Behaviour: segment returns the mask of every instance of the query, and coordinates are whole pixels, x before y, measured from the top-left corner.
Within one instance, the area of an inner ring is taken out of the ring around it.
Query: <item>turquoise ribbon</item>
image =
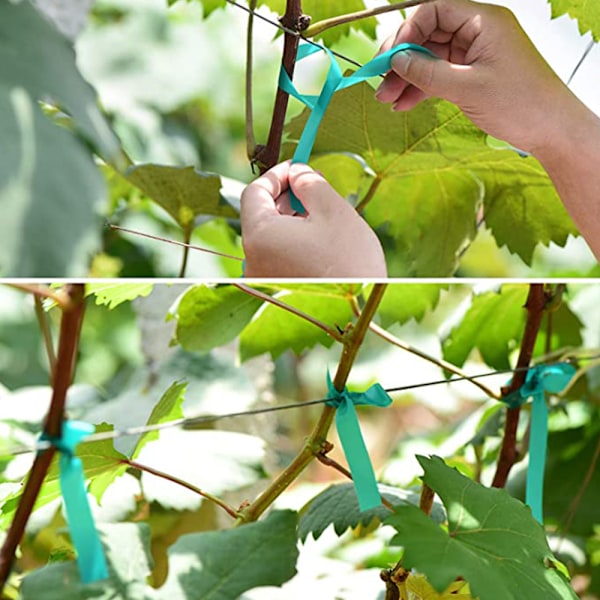
[[[335,92],[354,85],[368,79],[385,73],[391,70],[391,61],[394,54],[402,51],[413,50],[421,52],[435,58],[435,54],[420,45],[404,43],[394,47],[388,51],[377,56],[349,76],[344,77],[334,56],[327,48],[304,43],[297,48],[297,62],[321,50],[325,51],[330,58],[331,64],[323,87],[319,96],[300,94],[295,87],[285,69],[281,67],[279,79],[279,87],[289,94],[296,98],[312,110],[306,123],[293,157],[292,162],[308,163],[315,141],[318,129],[327,108]],[[292,208],[300,214],[305,214],[304,206],[290,188],[290,199]]]
[[[360,509],[362,511],[374,508],[381,504],[381,499],[374,472],[364,440],[362,436],[355,408],[356,405],[368,405],[382,407],[390,406],[392,400],[384,389],[379,384],[375,384],[364,392],[349,392],[345,386],[343,391],[338,391],[333,384],[328,372],[327,376],[328,394],[328,405],[336,408],[336,425],[338,433],[353,479]]]
[[[81,459],[75,456],[75,450],[80,441],[95,430],[93,425],[77,421],[64,421],[62,425],[62,434],[60,438],[53,438],[44,434],[41,439],[51,442],[60,452],[59,468],[60,472],[60,484],[66,513],[66,517],[72,541],[77,553],[77,560],[81,579],[84,584],[108,578],[108,572],[104,552],[95,526],[87,496],[84,472]]]
[[[531,427],[529,447],[529,463],[527,472],[526,493],[526,503],[531,509],[534,517],[543,525],[543,495],[544,477],[547,448],[548,424],[548,411],[544,392],[559,393],[568,385],[576,371],[575,367],[568,363],[559,363],[550,365],[540,365],[529,369],[523,386],[517,391],[503,399],[511,408],[515,408],[523,404],[529,397],[533,397],[532,404]]]

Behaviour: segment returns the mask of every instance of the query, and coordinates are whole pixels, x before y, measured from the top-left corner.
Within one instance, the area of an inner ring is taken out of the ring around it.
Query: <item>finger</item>
[[[292,165],[290,169],[289,181],[291,188],[302,203],[310,215],[325,214],[345,209],[343,207],[349,206],[345,200],[339,195],[323,176],[318,173],[306,164],[297,163]]]
[[[275,201],[289,186],[288,180],[290,164],[289,161],[277,165],[248,185],[244,190],[241,197],[241,210],[242,228],[255,226],[261,221],[267,218],[279,215]]]

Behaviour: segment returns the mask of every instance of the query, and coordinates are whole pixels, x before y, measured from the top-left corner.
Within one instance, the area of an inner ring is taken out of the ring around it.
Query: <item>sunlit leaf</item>
[[[429,583],[440,593],[460,576],[469,582],[472,594],[481,600],[520,600],[525,596],[530,600],[546,600],[550,598],[573,600],[577,597],[566,579],[552,564],[554,559],[547,542],[543,528],[533,517],[529,508],[500,489],[484,487],[446,466],[440,458],[417,457],[425,473],[423,480],[440,496],[448,515],[448,532],[437,525],[416,507],[404,506],[398,508],[395,515],[385,520],[399,532],[391,541],[404,547],[403,564],[406,569],[415,569],[426,575]]]

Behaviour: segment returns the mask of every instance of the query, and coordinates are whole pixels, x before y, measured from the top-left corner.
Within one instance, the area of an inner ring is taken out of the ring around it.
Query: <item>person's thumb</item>
[[[296,196],[302,203],[308,212],[312,214],[322,214],[339,211],[348,203],[338,194],[321,174],[317,172],[307,165],[302,163],[295,163],[290,167],[289,178],[290,187]]]
[[[430,57],[420,52],[407,50],[395,53],[391,61],[392,70],[400,77],[429,95],[443,98],[456,102],[457,92],[461,85],[461,72],[465,67],[453,64],[442,59]]]

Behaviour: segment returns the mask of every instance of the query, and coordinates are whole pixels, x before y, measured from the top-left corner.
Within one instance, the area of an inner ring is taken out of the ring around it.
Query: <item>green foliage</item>
[[[182,404],[187,386],[187,383],[174,383],[165,393],[154,408],[147,422],[147,425],[156,425],[167,422],[182,419],[184,416],[182,409]],[[159,431],[151,431],[143,434],[138,441],[132,456],[133,460],[139,455],[143,448],[147,443],[159,439]]]
[[[0,225],[0,274],[21,277],[56,275],[73,276],[85,273],[90,256],[99,246],[97,211],[106,194],[105,186],[87,145],[93,145],[107,159],[117,161],[119,151],[116,140],[97,105],[94,91],[81,76],[76,67],[73,47],[27,1],[17,2],[3,2],[0,7],[0,153],[3,157],[0,167],[0,178],[4,183],[0,192],[3,215]],[[42,112],[38,103],[49,99],[68,113],[71,132],[52,123]]]
[[[95,296],[96,305],[107,305],[109,309],[113,309],[123,303],[131,301],[139,297],[147,297],[152,291],[153,287],[153,283],[135,283],[131,284],[113,283],[86,283],[86,294]]]
[[[331,486],[316,496],[301,510],[298,531],[298,536],[301,540],[305,541],[309,533],[317,540],[328,526],[333,525],[335,533],[340,536],[348,529],[360,526],[367,527],[374,522],[382,522],[390,516],[390,509],[382,505],[373,509],[361,512],[358,505],[354,483],[344,483]],[[420,494],[414,491],[408,491],[380,484],[378,486],[382,497],[395,507],[405,505],[418,505]],[[435,504],[431,515],[434,522],[441,523],[445,520],[445,514],[441,505]]]
[[[272,305],[267,305],[264,309],[240,334],[240,356],[243,361],[268,352],[274,359],[287,350],[291,349],[298,354],[319,344],[329,348],[333,343],[333,339],[325,332],[297,316]],[[345,290],[340,286],[319,285],[321,286],[290,286],[288,290],[276,295],[279,300],[315,318],[330,327],[339,326],[342,330],[353,318],[352,312]]]
[[[597,42],[600,38],[600,8],[597,3],[589,2],[586,0],[548,0],[552,8],[552,17],[555,18],[562,15],[567,14],[578,21],[579,30],[582,35],[590,31]]]
[[[202,173],[192,167],[181,168],[158,165],[138,165],[130,168],[127,173],[127,178],[160,206],[165,209],[178,224],[185,230],[192,229],[197,217],[206,215],[235,218],[239,216],[237,211],[226,202],[219,193],[221,186],[220,176],[212,173]]]
[[[573,599],[578,598],[564,577],[556,567],[542,527],[533,518],[529,509],[502,490],[483,487],[446,466],[440,458],[417,457],[425,473],[422,479],[440,496],[448,515],[448,532],[437,526],[417,508],[410,506],[398,507],[395,515],[386,520],[399,532],[391,542],[404,546],[403,563],[407,569],[414,568],[427,576],[428,580],[437,591],[441,592],[459,576],[469,581],[471,592],[481,600],[515,600],[526,597],[530,600],[546,600],[550,598]]]
[[[177,326],[175,339],[185,350],[206,352],[231,341],[238,336],[262,304],[261,300],[251,296],[232,286],[226,286],[212,287],[201,285],[190,288],[181,299],[176,309]]]
[[[263,521],[246,525],[236,529],[183,536],[170,550],[169,577],[166,583],[159,591],[160,597],[176,600],[194,597],[218,600],[230,600],[255,587],[271,585],[278,586],[292,577],[296,571],[295,566],[298,554],[296,533],[297,515],[292,511],[274,511]]]
[[[335,94],[319,129],[314,148],[315,153],[348,153],[360,155],[375,175],[364,205],[359,204],[372,227],[384,227],[395,243],[392,250],[405,258],[405,272],[390,275],[446,276],[456,271],[461,250],[476,236],[476,215],[483,203],[486,223],[500,246],[505,245],[530,265],[535,245],[552,241],[563,247],[569,235],[576,232],[549,179],[535,159],[521,157],[513,151],[492,149],[487,142],[487,136],[473,125],[454,105],[438,100],[429,100],[408,112],[394,113],[375,99],[373,90],[366,82]],[[285,131],[291,141],[298,140],[310,111],[306,109],[290,122]],[[294,148],[291,142],[284,150],[284,157],[290,157]],[[389,132],[403,132],[402,137]]]
[[[105,600],[120,598],[131,600],[150,600],[156,597],[145,581],[151,570],[151,561],[149,549],[149,528],[144,524],[127,523],[115,525],[104,525],[99,527],[109,570],[109,580],[86,585],[81,583],[75,561],[52,564],[28,575],[23,581],[21,588],[21,600]]]
[[[445,359],[461,367],[476,347],[485,363],[493,368],[502,370],[510,368],[509,358],[510,352],[514,350],[522,334],[525,317],[523,308],[527,295],[527,289],[518,285],[505,285],[497,292],[490,292],[475,296],[466,315],[443,342],[443,354]]]
[[[422,284],[416,284],[404,285],[399,284],[388,287],[383,299],[378,308],[378,314],[384,327],[389,327],[395,323],[403,324],[413,319],[419,323],[427,313],[435,308],[439,302],[442,290],[448,289],[448,285]]]

